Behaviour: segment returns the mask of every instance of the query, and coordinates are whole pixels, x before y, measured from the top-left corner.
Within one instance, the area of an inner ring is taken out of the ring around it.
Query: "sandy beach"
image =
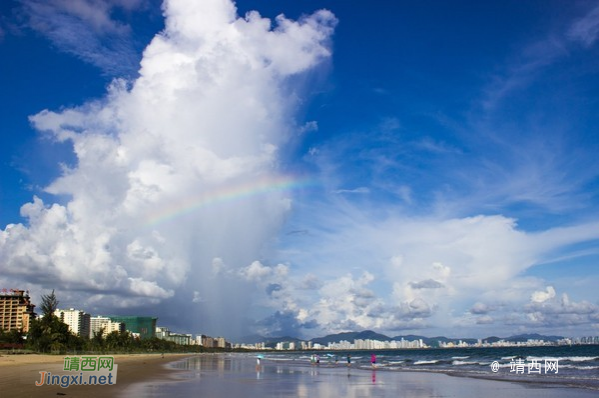
[[[325,365],[317,366],[283,363],[265,360],[258,367],[254,355],[226,354],[213,355],[175,354],[160,355],[138,354],[134,355],[115,355],[115,361],[118,365],[118,383],[111,386],[71,386],[65,389],[58,386],[35,386],[35,381],[40,379],[39,371],[61,372],[64,361],[64,356],[34,355],[3,355],[0,359],[0,396],[5,397],[44,397],[62,395],[73,397],[184,397],[195,396],[220,398],[225,397],[263,398],[268,397],[342,397],[347,398],[372,397],[415,398],[444,397],[479,398],[483,396],[489,398],[561,398],[565,397],[582,398],[597,397],[597,391],[546,385],[539,383],[519,383],[448,376],[444,374],[421,372],[403,372],[350,368],[343,365],[333,366]]]
[[[65,355],[4,355],[0,356],[0,397],[44,397],[62,395],[73,397],[103,397],[120,395],[128,396],[128,390],[134,383],[156,381],[168,382],[177,371],[165,369],[164,365],[193,354],[165,354],[163,359],[160,354],[134,354],[128,355],[122,354],[114,355],[115,361],[118,365],[118,377],[116,385],[90,386],[81,386],[75,385],[65,388],[55,385],[36,386],[35,382],[40,380],[40,371],[49,371],[57,374],[64,373],[63,368]]]
[[[539,383],[518,383],[450,376],[445,374],[421,372],[402,372],[379,370],[348,368],[342,365],[334,366],[322,365],[318,366],[285,364],[264,360],[257,368],[255,356],[227,355],[190,357],[173,365],[184,372],[178,372],[177,377],[186,380],[179,383],[160,384],[155,382],[132,385],[127,392],[130,396],[151,397],[186,397],[193,396],[218,398],[223,397],[263,398],[268,397],[340,397],[347,398],[370,397],[409,398],[450,397],[473,398],[561,398],[565,397],[582,398],[597,397],[597,391],[546,385]]]

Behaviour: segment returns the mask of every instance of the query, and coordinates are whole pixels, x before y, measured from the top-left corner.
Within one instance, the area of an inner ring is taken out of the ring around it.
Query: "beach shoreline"
[[[35,383],[41,379],[40,371],[48,371],[54,374],[68,374],[69,372],[63,370],[65,356],[99,356],[99,354],[59,355],[25,354],[11,355],[1,354],[0,359],[0,389],[2,396],[11,397],[30,397],[35,398],[66,394],[70,397],[100,397],[126,395],[129,388],[137,383],[146,383],[155,382],[166,383],[176,380],[177,369],[165,367],[169,363],[198,354],[188,353],[180,354],[124,354],[106,355],[114,357],[114,363],[118,365],[117,383],[113,385],[72,385],[66,388],[56,385],[48,385],[36,386]]]
[[[113,355],[118,366],[118,382],[114,385],[95,386],[75,385],[65,388],[55,385],[35,386],[35,382],[40,380],[40,371],[63,373],[64,355],[41,355],[33,354],[0,356],[0,390],[5,397],[37,397],[66,394],[71,397],[140,396],[162,397],[167,396],[184,396],[190,391],[201,391],[207,396],[235,396],[242,393],[246,398],[259,397],[292,396],[309,391],[309,396],[322,397],[341,392],[348,398],[360,396],[385,397],[389,396],[404,397],[452,396],[456,393],[466,398],[484,395],[490,397],[532,398],[537,397],[549,398],[566,396],[584,398],[594,396],[597,391],[537,381],[495,379],[487,376],[474,377],[470,374],[421,371],[392,371],[383,368],[375,369],[329,365],[313,366],[297,363],[281,363],[266,360],[256,367],[255,354],[188,354],[123,354]],[[267,384],[270,390],[263,390]]]
[[[465,374],[449,374],[442,372],[414,371],[394,371],[361,367],[332,366],[326,365],[314,366],[304,363],[262,360],[258,365],[255,354],[224,354],[216,356],[201,356],[180,361],[169,366],[184,371],[178,375],[182,383],[137,383],[128,391],[136,396],[159,397],[187,396],[232,397],[258,398],[291,396],[314,397],[343,396],[347,398],[362,397],[427,398],[432,396],[473,398],[483,396],[490,398],[560,398],[565,397],[588,398],[596,396],[598,391],[540,381],[495,379],[487,377],[480,378]]]

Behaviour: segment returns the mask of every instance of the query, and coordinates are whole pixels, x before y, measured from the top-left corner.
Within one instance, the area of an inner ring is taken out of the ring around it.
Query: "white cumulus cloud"
[[[290,196],[280,189],[269,189],[294,178],[278,172],[278,151],[294,131],[296,123],[292,116],[297,103],[296,88],[288,77],[308,71],[330,56],[329,43],[336,19],[329,11],[319,11],[296,22],[280,16],[274,22],[253,12],[240,19],[230,0],[169,0],[164,3],[165,30],[154,37],[144,52],[138,77],[135,81],[114,80],[104,98],[60,111],[44,110],[31,117],[32,126],[52,139],[71,143],[77,160],[45,189],[55,197],[35,199],[21,208],[27,223],[10,225],[0,232],[0,260],[3,276],[66,293],[72,290],[94,292],[102,296],[86,297],[98,309],[133,298],[131,305],[192,298],[197,306],[220,300],[223,312],[247,305],[243,290],[227,291],[213,270],[242,267],[260,257],[290,207]],[[135,7],[136,3],[97,1],[103,7],[93,12],[89,1],[79,1],[66,8],[64,1],[45,3],[28,1],[31,12],[49,7],[66,19],[86,20],[103,33],[118,33],[128,28],[108,18],[111,7]],[[214,328],[228,321],[214,318]],[[247,275],[254,277],[260,269],[249,269]],[[40,11],[31,18],[50,15]],[[209,310],[201,307],[198,314],[208,314]],[[85,307],[85,294],[78,303]],[[56,25],[47,25],[59,34]]]
[[[531,301],[538,303],[541,303],[546,301],[555,297],[556,293],[554,288],[552,286],[548,286],[545,291],[537,291],[533,293],[531,297]]]

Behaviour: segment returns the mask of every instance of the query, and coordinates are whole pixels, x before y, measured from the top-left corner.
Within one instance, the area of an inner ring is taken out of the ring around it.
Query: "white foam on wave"
[[[546,360],[553,361],[559,361],[582,362],[599,360],[599,357],[581,356],[556,357],[546,357],[528,356],[526,361],[533,361],[531,360],[542,361]]]
[[[420,365],[431,364],[435,364],[439,362],[439,360],[421,360],[423,361],[418,361],[414,362],[414,365]]]
[[[568,365],[559,365],[559,368],[567,368],[581,370],[592,370],[599,369],[599,366],[582,366],[572,365],[566,364]]]
[[[478,362],[470,361],[464,361],[454,360],[452,363],[452,365],[458,366],[465,365],[478,365]]]

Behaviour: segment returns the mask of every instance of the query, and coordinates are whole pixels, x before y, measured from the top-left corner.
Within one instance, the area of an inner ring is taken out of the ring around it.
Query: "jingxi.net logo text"
[[[64,388],[74,385],[116,385],[118,365],[114,363],[114,357],[104,356],[83,356],[81,357],[65,357],[63,370],[70,372],[65,374],[55,374],[45,371],[40,371],[40,380],[35,382],[36,386],[49,385],[58,385]]]

